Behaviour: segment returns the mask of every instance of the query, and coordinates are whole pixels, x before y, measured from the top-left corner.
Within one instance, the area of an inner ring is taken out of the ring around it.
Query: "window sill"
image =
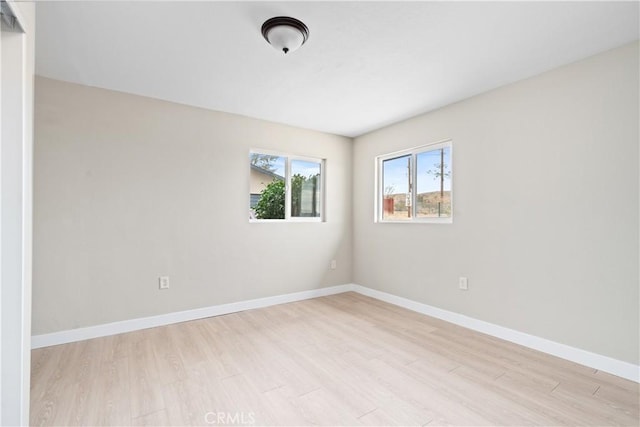
[[[290,218],[288,219],[249,219],[249,223],[320,223],[325,222],[322,218]]]
[[[384,223],[393,224],[453,224],[453,218],[426,218],[424,219],[400,220],[389,220],[379,219],[374,222],[379,223],[386,224]]]

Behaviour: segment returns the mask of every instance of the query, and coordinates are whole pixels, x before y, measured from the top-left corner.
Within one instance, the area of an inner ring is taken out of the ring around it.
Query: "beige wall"
[[[33,334],[38,334],[338,284],[353,282],[638,365],[639,306],[638,44],[635,43],[356,138],[352,145],[348,139],[150,99],[38,78],[36,84],[36,142]],[[378,155],[452,137],[454,158],[454,221],[452,225],[406,224],[377,224],[373,223],[374,158]],[[327,222],[322,224],[250,224],[247,220],[249,177],[248,154],[250,147],[327,159]],[[171,290],[157,291],[157,276],[171,275]],[[470,291],[457,290],[457,277],[468,276]],[[327,269],[332,258],[338,259],[338,270]]]
[[[346,138],[131,95],[39,78],[36,82],[36,115],[33,334],[39,334],[346,283],[351,281],[351,141]],[[249,155],[250,147],[326,159],[327,202],[325,223],[248,223]],[[159,275],[170,275],[171,289],[159,292],[157,284]],[[329,270],[330,260],[337,259],[337,270]]]
[[[637,42],[502,88],[357,138],[354,147],[354,282],[363,285],[638,365],[639,333],[639,221],[638,46]],[[452,137],[454,157],[454,221],[452,225],[374,224],[374,157],[382,154]],[[470,290],[465,292],[457,289],[458,276],[468,276]]]

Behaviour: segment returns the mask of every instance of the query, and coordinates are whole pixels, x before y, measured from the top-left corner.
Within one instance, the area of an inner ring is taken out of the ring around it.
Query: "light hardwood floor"
[[[354,293],[347,293],[91,340],[34,350],[32,354],[31,425],[460,425],[639,425],[639,391],[638,384]]]

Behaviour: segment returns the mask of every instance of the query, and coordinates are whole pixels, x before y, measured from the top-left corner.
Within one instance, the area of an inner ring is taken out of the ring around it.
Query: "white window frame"
[[[248,159],[251,154],[260,154],[276,156],[285,158],[285,219],[254,219],[250,218],[248,222],[255,223],[271,223],[294,222],[325,222],[325,203],[326,197],[325,184],[326,180],[325,175],[325,167],[326,159],[317,158],[292,154],[264,149],[250,149]],[[292,197],[291,182],[291,163],[296,160],[304,161],[318,164],[320,168],[320,182],[319,217],[291,217],[291,201]]]
[[[379,223],[406,223],[404,224],[429,223],[449,224],[453,223],[453,215],[454,211],[453,206],[453,146],[451,138],[446,140],[440,141],[382,155],[376,157],[375,162],[375,177],[376,181],[374,202],[374,222]],[[417,155],[423,152],[437,150],[443,148],[449,148],[450,155],[451,185],[451,216],[447,217],[416,217],[416,192],[417,172],[416,163]],[[411,218],[406,220],[386,219],[383,216],[384,203],[383,162],[403,156],[410,156],[410,168],[411,172],[409,193],[411,198]]]

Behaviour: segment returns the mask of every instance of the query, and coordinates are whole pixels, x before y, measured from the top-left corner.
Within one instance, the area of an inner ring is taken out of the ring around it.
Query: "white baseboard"
[[[297,301],[346,292],[353,290],[353,285],[347,284],[281,295],[237,302],[189,310],[142,318],[133,319],[98,325],[33,336],[31,340],[32,349],[68,343],[155,327],[232,313],[241,311]]]
[[[111,335],[231,313],[352,291],[417,312],[453,323],[467,328],[590,367],[640,383],[640,366],[559,343],[456,313],[394,295],[355,284],[340,285],[269,297],[213,306],[149,317],[128,320],[81,328],[33,336],[31,341],[33,349]]]
[[[494,324],[428,305],[362,286],[354,284],[351,289],[358,293],[433,317],[502,339],[511,342],[577,363],[640,383],[640,366],[566,345]]]

